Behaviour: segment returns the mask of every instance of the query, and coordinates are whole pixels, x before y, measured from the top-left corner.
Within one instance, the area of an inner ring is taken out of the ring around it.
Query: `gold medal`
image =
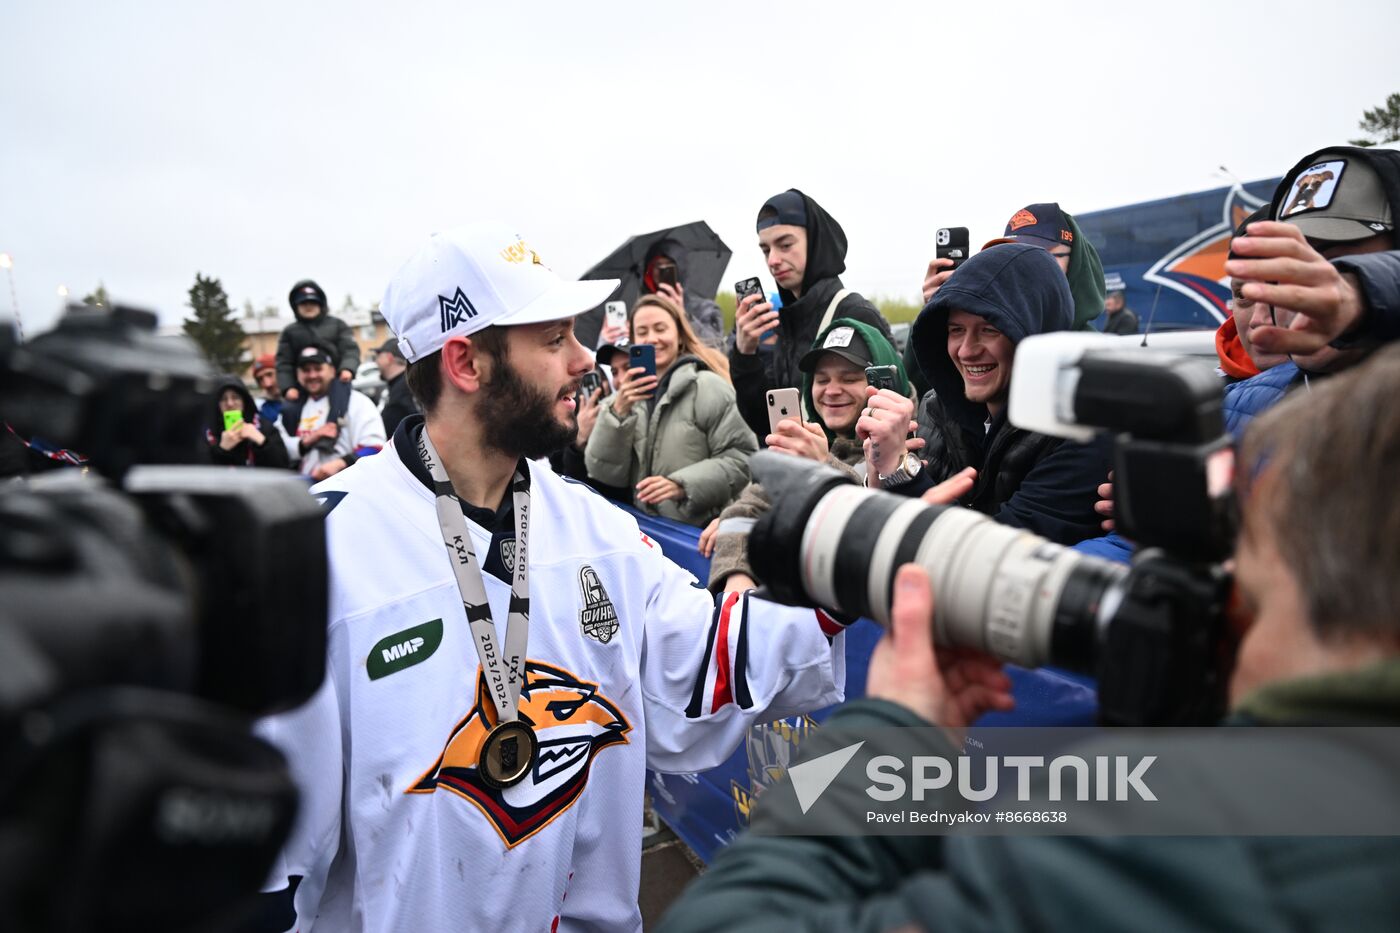
[[[485,783],[497,789],[508,788],[520,782],[530,772],[537,749],[537,740],[530,726],[521,720],[509,720],[500,723],[489,732],[483,744],[479,761],[479,773]]]

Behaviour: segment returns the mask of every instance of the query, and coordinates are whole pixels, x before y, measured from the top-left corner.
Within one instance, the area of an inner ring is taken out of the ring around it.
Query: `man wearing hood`
[[[886,339],[891,339],[890,327],[876,307],[859,294],[845,289],[839,277],[844,270],[848,242],[841,225],[811,198],[794,188],[770,198],[759,212],[756,228],[769,271],[778,285],[782,306],[778,312],[761,296],[747,296],[736,308],[735,340],[729,354],[730,368],[741,416],[760,438],[768,433],[766,393],[769,388],[797,387],[803,381],[798,361],[813,346],[815,338],[840,316],[875,327]],[[759,354],[759,339],[771,329],[778,333],[777,345],[771,354]]]
[[[960,504],[1067,546],[1100,533],[1100,518],[1094,510],[1098,489],[1110,467],[1109,438],[1102,437],[1087,445],[1016,428],[1006,420],[1016,347],[1026,336],[1070,329],[1075,321],[1069,282],[1047,249],[1009,242],[981,251],[958,268],[917,318],[909,338],[919,364],[933,386],[920,405],[918,434],[927,447],[916,457],[903,442],[913,406],[882,394],[872,396],[856,430],[869,439],[874,480],[894,492],[914,496],[969,467],[977,469],[976,484]]]
[[[288,299],[296,319],[281,332],[276,353],[278,386],[287,402],[296,402],[300,397],[296,371],[301,352],[310,345],[320,342],[333,350],[333,365],[338,369],[340,382],[351,383],[360,364],[360,351],[349,325],[341,319],[329,314],[324,290],[314,280],[301,280],[292,287]]]
[[[1354,366],[1383,344],[1400,338],[1400,251],[1396,250],[1395,217],[1400,208],[1400,151],[1334,145],[1305,156],[1286,174],[1274,194],[1267,220],[1248,224],[1245,236],[1236,236],[1226,266],[1239,299],[1254,303],[1268,319],[1250,330],[1251,345],[1257,353],[1289,354],[1288,361],[1227,387],[1224,408],[1226,427],[1238,437],[1253,417],[1279,400],[1285,393],[1316,378]]]
[[[686,289],[688,250],[675,239],[663,239],[654,244],[648,252],[642,278],[642,294],[657,294],[683,309],[697,337],[710,347],[722,348],[724,335],[723,314],[717,303],[713,300]],[[675,269],[675,286],[661,280],[667,269]]]

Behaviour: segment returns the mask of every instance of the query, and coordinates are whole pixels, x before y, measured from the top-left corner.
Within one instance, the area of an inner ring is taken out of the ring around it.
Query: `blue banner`
[[[760,725],[750,729],[744,744],[720,767],[696,774],[676,775],[648,774],[648,783],[654,809],[666,824],[706,862],[746,826],[752,801],[763,789],[781,777],[807,735],[828,717],[833,707],[803,716]],[[1009,667],[1016,701],[1015,711],[985,715],[976,726],[1081,726],[1095,723],[1096,699],[1092,680],[1050,669],[1031,670]],[[636,518],[642,531],[659,544],[669,559],[695,574],[702,583],[708,581],[709,561],[698,552],[699,528],[629,510]],[[849,628],[845,638],[847,673],[846,695],[848,699],[864,696],[869,659],[882,631],[878,625],[864,618]]]

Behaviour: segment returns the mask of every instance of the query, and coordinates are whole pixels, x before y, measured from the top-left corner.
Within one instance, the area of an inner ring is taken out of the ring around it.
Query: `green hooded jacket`
[[[828,333],[838,327],[850,327],[857,331],[870,349],[873,359],[872,365],[893,365],[897,367],[898,391],[909,397],[911,390],[911,384],[906,374],[905,366],[893,344],[876,328],[856,320],[848,318],[836,318],[829,327],[818,334],[812,345],[813,349],[821,347]],[[802,397],[813,422],[821,426],[826,435],[829,444],[834,442],[836,435],[823,421],[814,402],[813,393],[813,373],[805,372],[802,381]]]

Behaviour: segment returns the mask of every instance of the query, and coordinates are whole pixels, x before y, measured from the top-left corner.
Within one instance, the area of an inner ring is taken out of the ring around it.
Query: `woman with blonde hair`
[[[672,302],[655,294],[638,299],[629,316],[629,335],[633,343],[654,347],[657,374],[648,376],[642,367],[632,368],[618,390],[603,401],[584,455],[588,475],[598,482],[632,488],[634,505],[644,512],[703,527],[749,482],[747,457],[758,449],[755,437],[738,413],[726,357],[697,338],[685,315]]]

